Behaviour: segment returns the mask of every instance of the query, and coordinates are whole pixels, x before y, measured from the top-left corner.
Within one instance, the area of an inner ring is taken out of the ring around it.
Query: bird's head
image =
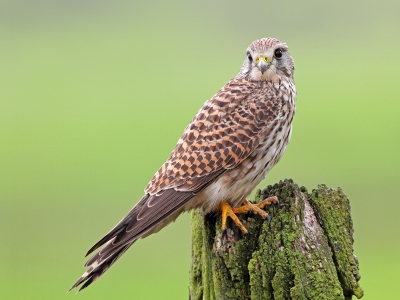
[[[246,49],[246,58],[238,75],[238,77],[245,78],[251,81],[277,80],[282,77],[287,77],[292,78],[294,71],[294,62],[288,51],[287,44],[273,38],[264,38],[255,41]]]

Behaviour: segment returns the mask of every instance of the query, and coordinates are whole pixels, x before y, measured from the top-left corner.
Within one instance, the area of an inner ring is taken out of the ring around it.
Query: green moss
[[[203,220],[198,211],[193,211],[191,216],[192,232],[192,262],[190,272],[190,291],[191,299],[198,300],[203,298],[203,289],[204,291],[202,273],[203,275],[202,264],[202,255],[203,235],[202,224]]]
[[[256,202],[273,195],[277,196],[281,203],[280,208],[272,206],[267,209],[273,220],[269,224],[259,216],[249,215],[239,217],[250,233],[244,237],[233,224],[223,234],[220,229],[220,218],[203,217],[199,211],[192,214],[193,238],[192,242],[191,299],[275,299],[350,299],[351,295],[362,296],[362,290],[358,284],[358,264],[353,253],[352,225],[348,201],[342,190],[332,191],[321,185],[310,196],[304,187],[299,188],[292,180],[285,180],[256,193]],[[332,203],[326,202],[328,198],[335,199]]]
[[[213,263],[215,270],[218,270],[214,277],[215,281],[217,299],[245,299],[250,295],[249,284],[248,285],[249,278],[248,263],[253,252],[257,246],[258,238],[257,234],[249,234],[244,237],[236,227],[232,223],[228,228],[224,234],[220,231],[221,221],[219,217],[215,224],[216,236],[216,241],[213,248]],[[255,218],[246,216],[242,218],[242,222],[251,233],[256,233],[260,231],[261,223]]]
[[[319,185],[317,189],[312,192],[310,196],[310,202],[319,217],[319,222],[324,230],[330,246],[333,251],[333,257],[340,282],[344,293],[346,297],[350,297],[354,295],[358,298],[363,297],[363,290],[358,283],[360,277],[357,258],[353,253],[353,225],[350,213],[350,201],[340,187],[336,190],[328,188],[324,185]]]

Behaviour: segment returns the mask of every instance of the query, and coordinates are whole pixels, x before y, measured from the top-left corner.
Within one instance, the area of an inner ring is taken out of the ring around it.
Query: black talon
[[[270,223],[271,221],[271,218],[269,214],[267,214],[266,218],[269,226]]]

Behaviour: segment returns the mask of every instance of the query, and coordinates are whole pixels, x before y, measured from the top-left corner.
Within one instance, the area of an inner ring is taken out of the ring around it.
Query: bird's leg
[[[246,200],[245,199],[242,205],[242,206],[235,208],[232,209],[233,212],[237,214],[238,213],[247,213],[250,211],[254,213],[259,214],[263,219],[268,218],[269,221],[269,216],[267,212],[261,209],[268,205],[275,204],[279,203],[279,202],[276,196],[272,196],[272,197],[267,198],[262,201],[259,203],[253,204]]]
[[[277,197],[276,196],[272,196],[272,197],[265,198],[264,200],[259,203],[255,204],[251,204],[254,206],[258,206],[256,207],[262,208],[268,205],[275,204],[279,205],[279,201]]]
[[[248,232],[247,230],[238,218],[233,211],[232,207],[230,205],[227,201],[223,201],[220,206],[222,213],[222,222],[221,229],[224,230],[226,229],[227,216],[228,218],[228,215],[239,228],[242,232],[244,234],[246,234]]]
[[[228,215],[244,234],[248,232],[247,230],[235,214],[245,214],[250,211],[254,213],[259,214],[263,219],[268,218],[268,222],[270,220],[267,212],[261,209],[268,205],[275,204],[279,203],[279,202],[276,196],[272,196],[263,200],[259,203],[255,204],[250,203],[248,200],[244,200],[242,206],[233,208],[230,206],[228,202],[224,201],[222,202],[220,207],[222,212],[222,224],[221,229],[224,230],[226,229],[226,224]]]

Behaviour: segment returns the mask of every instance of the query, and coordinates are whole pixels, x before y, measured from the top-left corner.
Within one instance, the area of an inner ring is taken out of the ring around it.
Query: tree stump
[[[240,219],[250,233],[244,236],[233,223],[228,223],[228,230],[221,232],[221,216],[217,214],[204,216],[201,210],[192,211],[192,260],[190,274],[190,291],[189,299],[195,300],[228,299],[276,299],[351,299],[353,294],[360,299],[363,295],[363,290],[359,285],[360,275],[357,257],[353,253],[353,226],[350,214],[350,205],[347,197],[340,188],[334,190],[322,185],[308,194],[306,187],[300,187],[291,180],[287,179],[256,193],[256,203],[270,196],[277,196],[280,202],[279,207],[273,206],[266,208],[272,218],[270,224],[258,215],[239,215]]]

